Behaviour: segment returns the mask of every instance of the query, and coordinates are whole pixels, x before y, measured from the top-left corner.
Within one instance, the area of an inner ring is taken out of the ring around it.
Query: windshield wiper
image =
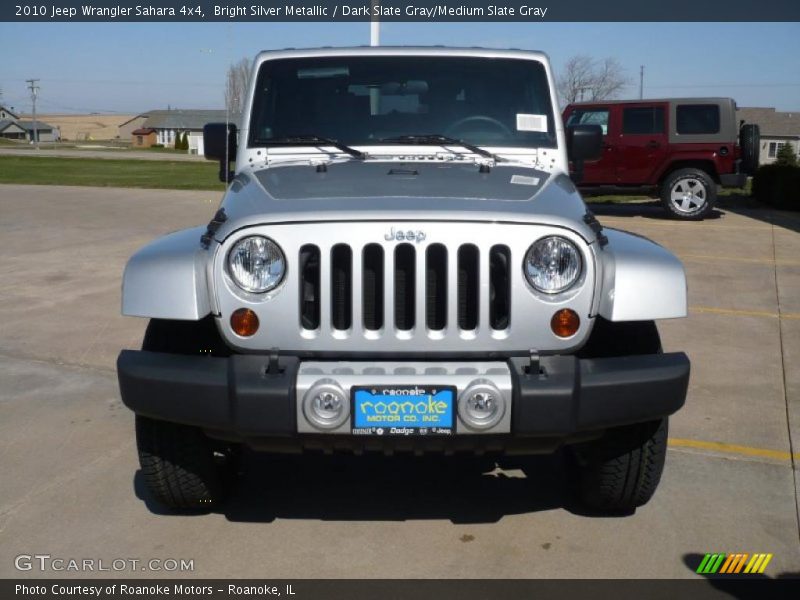
[[[421,144],[458,145],[474,153],[484,157],[490,158],[501,163],[504,159],[480,147],[462,140],[439,134],[412,134],[410,135],[403,135],[394,137],[382,138],[380,142],[407,144]]]
[[[258,142],[263,143],[296,144],[302,144],[315,143],[333,146],[342,151],[358,159],[365,159],[367,155],[363,152],[330,138],[314,135],[300,134],[302,135],[290,135],[273,138],[258,140]]]

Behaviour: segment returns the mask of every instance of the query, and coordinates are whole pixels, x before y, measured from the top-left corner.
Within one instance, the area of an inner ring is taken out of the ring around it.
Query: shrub
[[[773,164],[761,166],[757,171],[753,179],[752,194],[759,201],[777,208],[788,210],[800,210],[800,167],[786,164]]]
[[[784,143],[779,149],[776,155],[776,159],[775,164],[793,166],[797,166],[797,157],[795,153],[793,145],[789,143]]]
[[[164,148],[164,144],[158,143],[154,144],[153,144],[149,147],[154,148]]]

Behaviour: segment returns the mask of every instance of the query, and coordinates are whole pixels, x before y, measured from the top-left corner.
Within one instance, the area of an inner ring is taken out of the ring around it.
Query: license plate
[[[352,411],[352,434],[357,435],[384,435],[388,436],[433,435],[450,435],[455,433],[455,406],[456,390],[454,386],[441,386],[386,385],[353,387],[351,391]]]

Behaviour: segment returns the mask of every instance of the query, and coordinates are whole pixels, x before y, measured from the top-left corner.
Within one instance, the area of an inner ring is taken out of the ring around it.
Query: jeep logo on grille
[[[384,235],[385,240],[390,241],[414,241],[418,243],[423,241],[427,238],[425,232],[418,230],[417,231],[409,230],[404,231],[392,227],[389,232]]]

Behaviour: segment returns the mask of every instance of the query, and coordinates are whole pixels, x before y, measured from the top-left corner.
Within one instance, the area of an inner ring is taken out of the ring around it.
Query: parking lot
[[[0,304],[3,310],[0,343],[0,577],[66,575],[60,572],[16,571],[13,558],[21,554],[47,554],[68,559],[193,559],[192,573],[123,571],[118,575],[280,578],[328,577],[465,578],[496,577],[692,577],[700,557],[708,552],[773,553],[767,576],[800,575],[800,530],[798,523],[800,441],[800,214],[722,206],[711,220],[684,223],[666,220],[656,205],[597,206],[602,224],[642,234],[668,247],[684,261],[689,280],[690,318],[659,323],[665,349],[687,351],[693,363],[687,406],[670,421],[670,449],[663,481],[652,502],[629,517],[586,516],[569,503],[560,456],[504,461],[494,471],[455,473],[437,462],[381,461],[247,457],[248,469],[224,512],[201,516],[167,515],[151,502],[140,481],[133,436],[133,416],[119,401],[114,365],[119,349],[139,346],[146,322],[119,316],[121,272],[132,251],[165,232],[207,222],[219,199],[218,193],[0,185]]]

